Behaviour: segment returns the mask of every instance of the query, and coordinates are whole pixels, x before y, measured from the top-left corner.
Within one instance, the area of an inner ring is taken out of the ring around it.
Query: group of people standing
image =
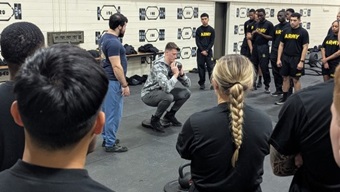
[[[277,13],[278,24],[274,26],[270,21],[266,20],[266,14],[264,9],[251,9],[249,12],[249,20],[245,22],[245,37],[241,49],[241,54],[246,56],[251,60],[258,75],[258,84],[254,83],[253,88],[255,89],[260,88],[262,84],[261,79],[261,75],[263,77],[265,88],[265,93],[270,93],[269,89],[271,80],[269,69],[269,60],[272,67],[272,72],[274,77],[275,91],[270,94],[273,96],[278,96],[283,95],[283,97],[278,101],[274,103],[278,105],[283,104],[292,92],[292,86],[296,92],[301,89],[300,79],[304,72],[304,63],[308,48],[309,40],[309,34],[301,25],[301,16],[299,13],[295,13],[293,9],[281,10]],[[272,41],[271,51],[269,53],[269,41]]]
[[[335,60],[339,47],[337,39],[337,24],[332,23],[332,35],[326,37],[323,48],[325,52],[322,61],[324,66],[322,70],[329,68],[329,74],[334,74],[335,79],[300,90],[301,86],[299,79],[303,74],[303,67],[309,41],[308,32],[300,26],[301,15],[291,9],[278,11],[279,24],[275,26],[265,19],[265,13],[263,9],[249,11],[250,20],[245,23],[247,31],[241,53],[246,56],[234,55],[226,55],[218,60],[213,70],[211,80],[217,99],[217,106],[192,114],[184,124],[178,138],[176,148],[182,158],[191,160],[192,183],[189,192],[208,191],[261,191],[260,185],[262,181],[264,157],[270,153],[270,159],[274,175],[282,176],[294,176],[289,189],[290,192],[310,192],[314,191],[333,192],[340,190],[340,160],[339,91],[340,67],[335,67],[340,63]],[[259,87],[259,83],[255,84],[256,74],[263,74],[266,93],[270,81],[268,63],[271,59],[276,89],[272,96],[284,95],[276,104],[284,104],[279,114],[279,119],[274,129],[268,115],[247,105],[244,100],[245,92]],[[296,93],[290,96],[291,79]],[[269,39],[273,42],[270,55],[268,43]],[[335,46],[331,50],[330,45]],[[332,67],[328,67],[332,63]]]

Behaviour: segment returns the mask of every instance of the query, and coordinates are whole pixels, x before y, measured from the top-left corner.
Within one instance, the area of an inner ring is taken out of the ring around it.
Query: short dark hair
[[[165,49],[166,50],[170,50],[177,49],[175,50],[180,51],[179,47],[173,42],[170,42],[166,44]]]
[[[261,12],[265,14],[266,14],[265,10],[262,8],[256,10],[258,13]]]
[[[1,35],[0,45],[1,47],[1,54],[11,70],[16,73],[17,71],[24,62],[27,57],[33,54],[36,50],[44,45],[44,38],[43,34],[39,28],[35,24],[28,22],[17,22],[7,26],[2,32]]]
[[[290,16],[293,17],[295,17],[300,20],[301,16],[301,14],[299,13],[294,13]]]
[[[285,13],[286,11],[284,9],[280,9],[282,10],[278,11],[278,13],[282,13],[281,12]]]
[[[124,26],[127,22],[128,24],[128,20],[123,14],[119,13],[114,13],[116,14],[111,15],[109,19],[109,25],[110,29],[114,30],[115,29],[119,26]]]
[[[255,13],[255,9],[251,9],[250,8],[249,13],[251,12]]]
[[[286,9],[286,13],[287,11],[291,13],[295,13],[295,10],[291,8],[287,8],[289,9]]]
[[[108,88],[108,80],[105,73],[92,56],[84,50],[74,45],[66,44],[57,44],[47,48],[38,50],[33,56],[26,60],[16,77],[16,81],[14,87],[14,92],[17,100],[19,112],[25,128],[32,140],[38,147],[49,150],[65,149],[72,146],[80,141],[91,129],[99,112],[103,100]]]
[[[209,15],[206,13],[202,13],[200,17],[200,18],[205,17],[209,18]]]

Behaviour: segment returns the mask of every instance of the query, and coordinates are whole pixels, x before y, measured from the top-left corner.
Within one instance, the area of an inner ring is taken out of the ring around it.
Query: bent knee
[[[185,94],[185,98],[188,98],[186,99],[190,98],[191,94],[191,91],[188,89],[186,89]]]
[[[163,102],[167,102],[172,103],[174,100],[174,96],[173,95],[169,93],[170,94],[166,94],[162,99]]]
[[[185,88],[186,89],[183,89],[180,93],[179,97],[182,99],[186,99],[186,100],[190,98],[191,94],[191,91],[189,89]]]

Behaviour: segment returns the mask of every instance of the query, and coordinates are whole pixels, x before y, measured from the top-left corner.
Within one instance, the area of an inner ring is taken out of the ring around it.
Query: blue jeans
[[[119,81],[114,81],[110,80],[109,83],[109,87],[103,105],[103,111],[105,114],[105,121],[104,130],[102,134],[104,141],[106,142],[106,146],[112,146],[115,144],[116,138],[116,134],[121,120],[123,109],[123,102],[122,89],[120,84]]]

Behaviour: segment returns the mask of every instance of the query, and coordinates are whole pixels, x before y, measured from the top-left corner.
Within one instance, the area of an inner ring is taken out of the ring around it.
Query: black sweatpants
[[[210,50],[207,56],[202,55],[200,50],[197,53],[197,66],[199,77],[198,85],[202,85],[205,83],[205,79],[206,69],[207,69],[209,77],[209,81],[210,81],[212,72],[214,65],[212,58],[212,50]]]
[[[269,87],[271,81],[269,69],[269,45],[267,44],[263,44],[265,45],[254,45],[251,60],[254,65],[254,67],[257,74],[258,72],[258,67],[260,66],[263,76],[264,81],[264,85],[267,87]]]

